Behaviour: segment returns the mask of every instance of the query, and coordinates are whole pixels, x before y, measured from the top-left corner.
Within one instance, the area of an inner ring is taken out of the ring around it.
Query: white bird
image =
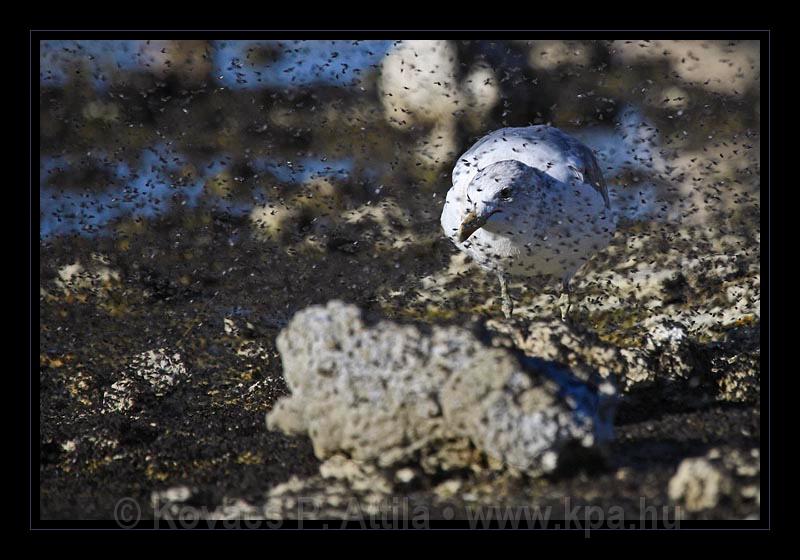
[[[504,314],[510,318],[513,307],[507,288],[507,278],[543,275],[561,280],[563,289],[568,295],[569,281],[580,266],[612,239],[615,225],[606,184],[599,166],[591,149],[557,128],[540,125],[520,128],[504,128],[486,135],[459,158],[452,173],[452,188],[448,191],[441,218],[441,226],[448,237],[482,267],[497,274],[501,286]]]

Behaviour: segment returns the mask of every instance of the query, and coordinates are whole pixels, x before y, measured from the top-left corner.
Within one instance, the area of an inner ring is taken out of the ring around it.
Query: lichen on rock
[[[90,260],[82,262],[79,260],[63,266],[58,270],[55,284],[65,295],[90,294],[100,297],[106,297],[109,291],[121,283],[121,275],[119,271],[111,267],[107,256],[99,253],[93,253]]]
[[[487,322],[486,327],[497,340],[506,340],[507,345],[518,348],[526,354],[565,364],[577,375],[584,378],[595,372],[605,378],[613,376],[624,398],[637,390],[659,387],[660,399],[686,404],[689,398],[736,402],[751,402],[758,398],[760,374],[758,328],[747,327],[729,330],[720,341],[702,343],[680,323],[661,318],[647,321],[638,347],[619,347],[602,339],[593,332],[555,319],[534,320],[526,323],[513,323],[497,320]],[[686,387],[694,389],[691,396],[686,394]]]
[[[114,412],[135,415],[137,403],[143,399],[149,397],[161,398],[171,391],[188,373],[179,353],[172,354],[164,348],[144,352],[132,358],[128,366],[116,375],[116,381],[104,392],[102,413],[109,413]]]
[[[736,500],[754,500],[760,504],[760,451],[755,447],[748,454],[736,449],[712,448],[704,456],[686,458],[679,465],[668,485],[668,494],[671,500],[685,508],[689,512],[694,513],[713,508],[723,499]]]

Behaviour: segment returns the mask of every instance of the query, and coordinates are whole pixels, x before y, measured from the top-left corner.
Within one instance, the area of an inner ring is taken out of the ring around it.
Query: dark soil
[[[51,295],[40,297],[40,506],[42,519],[110,519],[118,500],[126,496],[149,505],[151,492],[183,484],[194,489],[193,505],[215,507],[225,498],[242,498],[257,504],[270,488],[294,475],[305,477],[315,474],[319,464],[306,437],[291,438],[266,430],[264,415],[286,391],[274,338],[296,310],[337,297],[378,313],[375,298],[377,288],[413,291],[414,279],[445,265],[452,249],[442,242],[426,252],[412,249],[389,256],[368,251],[341,252],[334,247],[322,255],[287,254],[286,247],[250,239],[247,225],[227,218],[213,219],[204,236],[183,238],[173,219],[152,223],[120,246],[121,237],[64,237],[41,244],[41,287]],[[644,497],[648,505],[667,506],[666,485],[683,458],[703,455],[713,447],[748,452],[759,445],[760,405],[710,404],[699,409],[645,406],[622,400],[616,436],[604,465],[577,464],[546,480],[522,480],[502,502],[551,504],[558,510],[567,495],[574,503],[619,506],[636,513]],[[132,355],[163,346],[180,353],[191,378],[166,397],[141,406],[138,417],[101,413],[103,394]],[[87,262],[95,252],[112,255],[110,266],[123,272],[121,284],[95,293],[64,295],[54,286],[55,270],[76,260]],[[223,318],[236,317],[252,323],[245,336],[265,346],[269,359],[259,360],[236,355],[236,340],[224,332]],[[702,515],[709,518],[741,518],[759,512],[753,501],[729,498]],[[415,502],[431,501],[430,488],[409,492]],[[468,324],[473,317],[458,313],[446,322]],[[66,442],[75,442],[75,450],[64,449]],[[228,241],[235,236],[239,239],[234,249]],[[118,441],[112,450],[103,442]]]

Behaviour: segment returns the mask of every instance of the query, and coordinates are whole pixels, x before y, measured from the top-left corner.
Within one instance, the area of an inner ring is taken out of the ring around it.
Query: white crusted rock
[[[341,452],[358,461],[371,462],[383,467],[417,460],[421,466],[468,467],[476,458],[464,448],[465,440],[490,458],[522,471],[536,475],[556,468],[556,458],[567,443],[576,442],[588,448],[610,437],[613,394],[608,383],[605,392],[574,377],[569,370],[546,361],[522,357],[506,349],[485,346],[470,331],[455,327],[433,327],[426,329],[384,321],[373,325],[366,323],[357,307],[333,300],[325,306],[312,306],[298,313],[276,340],[284,365],[284,375],[293,395],[280,401],[267,418],[268,427],[290,433],[309,433],[317,456],[324,459]]]
[[[109,259],[104,254],[93,253],[88,261],[83,262],[79,261],[61,267],[58,271],[55,284],[66,295],[92,294],[96,296],[105,297],[114,288],[121,284],[121,275],[119,271],[111,268]]]
[[[731,481],[705,457],[686,459],[680,464],[676,473],[669,482],[668,491],[670,499],[683,505],[689,511],[694,512],[716,507],[721,495],[726,492]]]
[[[686,402],[685,385],[701,388],[694,397],[737,402],[751,401],[758,397],[760,372],[758,328],[742,328],[729,330],[722,340],[702,343],[688,333],[680,323],[662,317],[645,320],[637,347],[623,348],[602,340],[594,333],[571,326],[557,319],[535,320],[524,324],[493,320],[485,324],[497,341],[506,340],[506,345],[518,348],[528,355],[566,364],[579,378],[586,379],[595,372],[604,378],[612,378],[625,393],[658,385],[662,385],[661,398]]]
[[[135,409],[138,401],[148,396],[160,398],[172,391],[179,381],[187,375],[187,370],[178,353],[171,354],[164,348],[145,352],[134,357],[126,368],[117,375],[117,380],[104,392],[103,403],[103,413],[111,412],[128,413]]]

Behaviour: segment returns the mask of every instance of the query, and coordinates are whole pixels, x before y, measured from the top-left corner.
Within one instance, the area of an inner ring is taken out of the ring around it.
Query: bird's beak
[[[465,215],[459,228],[458,235],[458,242],[465,242],[472,234],[486,223],[487,217],[478,216],[473,210]]]

